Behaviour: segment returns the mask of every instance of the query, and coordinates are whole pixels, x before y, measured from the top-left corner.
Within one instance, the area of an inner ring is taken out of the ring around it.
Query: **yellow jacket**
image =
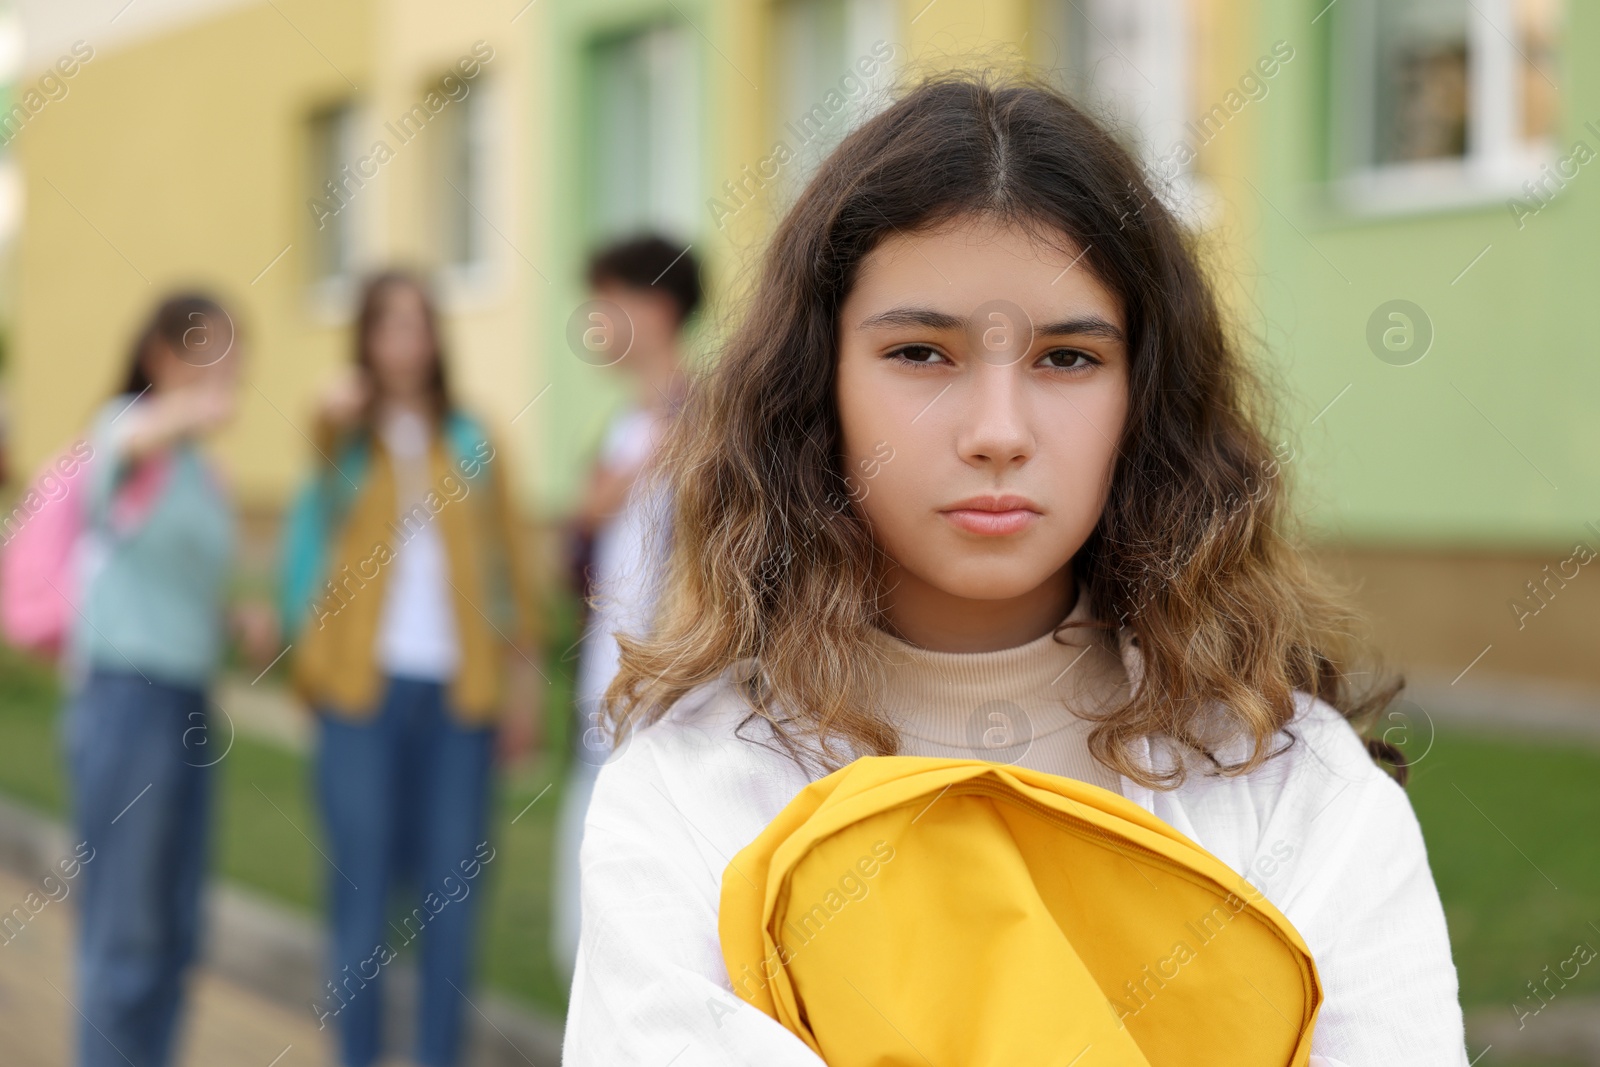
[[[294,645],[293,680],[297,692],[309,705],[354,718],[375,714],[383,683],[375,647],[390,560],[405,532],[398,521],[393,464],[380,441],[355,441],[325,450],[331,464],[306,486],[292,511],[285,540],[285,622]],[[504,667],[507,655],[532,655],[536,625],[519,522],[509,492],[506,463],[474,420],[453,414],[432,441],[429,492],[412,522],[437,522],[445,546],[460,650],[460,665],[449,687],[450,707],[465,722],[486,722],[497,718],[505,693]]]
[[[1306,1067],[1322,993],[1309,949],[1287,919],[1241,876],[1161,820],[1116,793],[1069,778],[977,760],[893,756],[863,758],[809,785],[725,868],[718,927],[728,973],[738,994],[799,1036],[832,1067],[950,1064],[965,1067],[1180,1067]]]

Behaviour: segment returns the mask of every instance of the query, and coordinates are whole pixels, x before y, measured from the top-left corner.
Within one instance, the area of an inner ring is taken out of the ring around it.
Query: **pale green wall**
[[[1600,368],[1595,332],[1600,324],[1600,159],[1584,168],[1552,204],[1519,231],[1504,197],[1470,208],[1376,219],[1358,219],[1330,208],[1323,183],[1329,18],[1309,22],[1327,0],[1263,0],[1258,47],[1287,38],[1302,52],[1259,106],[1260,164],[1254,180],[1268,204],[1240,180],[1226,182],[1225,194],[1254,200],[1258,228],[1249,234],[1260,276],[1252,278],[1268,342],[1294,396],[1292,425],[1303,446],[1300,492],[1324,533],[1351,541],[1501,549],[1569,546],[1600,513]],[[1566,94],[1560,142],[1564,154],[1579,137],[1600,153],[1600,140],[1582,124],[1600,120],[1600,85],[1580,76],[1600,59],[1600,8],[1571,2],[1557,82]],[[1374,357],[1364,338],[1369,315],[1382,303],[1400,297],[1423,307],[1436,330],[1432,350],[1413,366],[1391,366]],[[1351,387],[1314,426],[1310,420],[1349,383]],[[1458,276],[1487,245],[1490,250],[1457,282]]]

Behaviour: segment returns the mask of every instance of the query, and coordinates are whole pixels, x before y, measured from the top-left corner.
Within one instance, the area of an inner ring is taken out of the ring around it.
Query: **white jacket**
[[[787,757],[756,742],[770,737],[763,719],[740,725],[750,709],[727,675],[681,699],[664,719],[629,738],[599,774],[581,846],[583,928],[563,1043],[567,1067],[749,1065],[764,1067],[821,1067],[821,1061],[797,1036],[733,995],[720,948],[717,921],[721,879],[727,865],[812,778]],[[1356,733],[1333,707],[1299,693],[1291,747],[1248,776],[1222,777],[1196,771],[1175,791],[1150,791],[1122,777],[1121,794],[1163,819],[1249,879],[1295,926],[1312,952],[1326,994],[1313,1036],[1312,1067],[1463,1067],[1468,1061],[1447,928],[1417,820],[1403,790],[1371,760]],[[1243,750],[1218,754],[1231,763]]]

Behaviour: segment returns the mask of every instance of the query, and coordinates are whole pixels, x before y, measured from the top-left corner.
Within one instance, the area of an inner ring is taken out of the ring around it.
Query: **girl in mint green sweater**
[[[72,690],[64,721],[75,830],[85,860],[79,890],[81,925],[78,953],[79,1054],[82,1067],[127,1064],[158,1067],[170,1063],[186,968],[195,955],[216,745],[208,744],[207,690],[224,652],[226,586],[234,548],[234,509],[198,444],[233,418],[240,355],[233,320],[214,299],[182,294],[160,304],[134,342],[124,385],[99,411],[91,430],[75,625],[67,647]]]

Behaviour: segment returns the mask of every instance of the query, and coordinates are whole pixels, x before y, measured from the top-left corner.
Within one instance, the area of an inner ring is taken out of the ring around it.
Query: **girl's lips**
[[[1041,517],[1038,512],[1021,508],[1001,511],[993,511],[970,509],[954,509],[941,512],[950,522],[959,528],[975,534],[990,536],[1001,536],[1019,532]]]

